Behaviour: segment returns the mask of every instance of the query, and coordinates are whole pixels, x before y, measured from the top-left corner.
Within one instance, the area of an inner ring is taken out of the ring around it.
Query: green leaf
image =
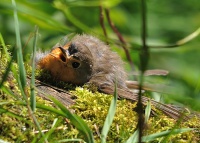
[[[61,116],[66,116],[64,115],[66,114],[61,111],[55,108],[54,108],[47,106],[46,106],[42,104],[37,103],[36,106],[38,108],[51,112]]]
[[[56,128],[61,121],[61,120],[58,121],[57,117],[56,120],[55,118],[51,129],[46,133],[45,133],[43,137],[39,139],[41,140],[38,141],[38,143],[44,143],[46,138],[47,140],[50,135],[51,137],[51,135],[56,129]]]
[[[61,1],[58,1],[54,2],[55,7],[63,12],[69,21],[75,25],[77,27],[86,32],[87,32],[91,31],[90,27],[87,26],[79,20],[72,14],[70,10],[65,3],[59,2]]]
[[[33,44],[33,48],[32,59],[32,69],[31,82],[30,86],[31,94],[30,100],[31,104],[30,104],[31,106],[31,110],[32,108],[33,112],[35,111],[36,103],[35,87],[35,59],[36,47],[38,32],[38,28],[36,25],[35,30],[35,32]]]
[[[13,97],[16,99],[18,99],[18,97],[7,87],[3,85],[4,86],[0,87],[1,89],[4,93]]]
[[[94,143],[94,138],[92,132],[84,121],[83,119],[76,115],[71,113],[69,110],[56,99],[52,97],[48,97],[61,109],[65,116],[64,117],[68,118],[73,125],[83,134],[86,142],[89,143]]]
[[[131,135],[127,141],[124,143],[134,143],[138,142],[138,137],[139,133],[138,129],[132,134],[134,135]]]
[[[170,134],[171,134],[172,130],[168,130],[166,131],[165,131],[149,135],[145,136],[142,137],[142,142],[148,142],[156,140],[158,138],[166,136]],[[138,142],[138,131],[137,129],[134,133],[125,143],[134,143]],[[187,132],[195,129],[193,128],[183,128],[181,129],[177,129],[173,130],[173,135],[178,134],[185,132]]]
[[[22,50],[21,41],[20,34],[19,23],[17,13],[17,7],[15,1],[16,0],[12,0],[12,4],[14,8],[14,23],[15,27],[16,41],[17,57],[17,61],[19,68],[19,81],[22,88],[22,90],[24,90],[26,85],[26,73],[23,61],[23,57]]]
[[[151,103],[152,102],[148,101],[145,111],[145,123],[147,123],[149,119],[151,112]]]
[[[111,102],[111,105],[110,105],[108,113],[105,121],[104,124],[103,128],[101,132],[101,143],[105,143],[106,142],[106,138],[111,125],[114,118],[115,113],[117,104],[117,94],[116,83],[115,86],[114,96]]]
[[[12,66],[12,64],[16,56],[15,52],[16,52],[15,48],[13,48],[12,52],[14,52],[14,54],[12,58],[8,58],[8,60],[10,60],[7,66],[5,73],[4,73],[1,81],[0,82],[0,89],[7,78],[9,73]]]
[[[80,139],[61,139],[63,140],[59,140],[58,143],[67,142],[73,142],[86,143],[84,140]]]
[[[43,2],[40,1],[39,3],[31,2],[24,0],[17,0],[17,7],[14,8],[18,11],[18,16],[28,21],[38,25],[38,26],[44,28],[42,29],[47,29],[55,31],[59,31],[64,33],[73,31],[73,27],[69,27],[65,24],[57,20],[52,17],[52,13],[50,13],[43,8],[46,6],[51,6],[47,3]],[[10,1],[5,0],[1,0],[0,3],[1,6],[3,6],[3,8],[7,8],[5,11],[6,15],[9,12],[8,9],[12,9],[13,8],[10,3]],[[53,7],[49,7],[52,9],[53,9]]]
[[[145,142],[153,141],[154,140],[158,138],[166,136],[172,132],[174,133],[171,135],[179,134],[185,132],[191,131],[195,129],[193,128],[182,128],[180,129],[176,129],[172,131],[170,130],[165,131],[153,134],[145,136],[142,137],[142,141]]]
[[[6,59],[10,59],[9,52],[8,54],[7,48],[5,44],[4,40],[1,33],[0,34],[0,44],[3,48],[3,54],[5,54],[6,58]]]
[[[4,113],[8,115],[9,116],[14,117],[12,118],[16,118],[25,122],[25,123],[29,123],[30,125],[30,122],[26,120],[24,120],[24,117],[22,117],[6,109],[0,107],[0,113]]]

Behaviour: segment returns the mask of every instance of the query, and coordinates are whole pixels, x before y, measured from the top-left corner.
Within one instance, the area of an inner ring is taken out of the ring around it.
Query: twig
[[[150,48],[173,48],[187,44],[189,42],[195,38],[200,35],[200,27],[192,33],[180,40],[173,44],[167,45],[154,45],[148,47]]]
[[[147,32],[146,27],[146,4],[145,0],[141,0],[141,4],[142,22],[141,21],[142,25],[141,33],[142,45],[142,49],[140,55],[140,63],[141,73],[140,77],[139,92],[137,107],[138,107],[138,116],[139,116],[138,120],[139,136],[139,143],[143,142],[142,141],[142,135],[144,123],[143,113],[142,98],[142,93],[143,79],[144,81],[143,76],[145,71],[147,67],[149,58],[149,54],[148,47],[146,43]]]
[[[104,23],[104,17],[103,10],[102,6],[99,7],[100,11],[100,17],[99,18],[101,27],[102,27],[103,32],[106,39],[106,43],[108,44],[108,40],[107,42],[108,38],[107,40],[107,34]]]
[[[105,10],[107,19],[109,24],[112,29],[116,34],[118,37],[118,38],[122,44],[123,50],[124,48],[125,53],[130,65],[132,70],[134,71],[135,70],[133,61],[132,60],[129,52],[126,46],[126,43],[124,39],[120,33],[117,29],[114,24],[111,20],[109,12],[110,11],[106,8]]]

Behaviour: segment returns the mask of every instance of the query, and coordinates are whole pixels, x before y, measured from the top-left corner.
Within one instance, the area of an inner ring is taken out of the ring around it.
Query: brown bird
[[[96,38],[92,36],[83,34],[84,35],[77,35],[68,42],[63,45],[58,45],[54,46],[50,53],[45,54],[41,55],[38,55],[39,59],[37,59],[39,68],[49,71],[52,76],[57,79],[66,82],[78,85],[82,85],[86,83],[94,84],[98,87],[99,91],[109,94],[112,94],[114,91],[114,86],[117,82],[117,91],[119,97],[128,99],[134,101],[138,101],[138,95],[130,90],[128,89],[129,85],[127,85],[127,75],[125,71],[123,66],[124,64],[120,57],[116,53],[111,51],[108,45]],[[166,114],[176,119],[181,116],[181,112],[177,109],[169,105],[163,104],[150,99],[146,97],[142,96],[142,101],[145,105],[145,103],[150,100],[153,105]]]

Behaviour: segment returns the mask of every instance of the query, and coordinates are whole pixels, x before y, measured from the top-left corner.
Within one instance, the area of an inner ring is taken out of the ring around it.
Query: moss
[[[7,102],[7,104],[1,105],[0,108],[0,138],[6,141],[13,142],[30,142],[36,137],[38,133],[38,129],[34,123],[27,109],[27,106],[21,105],[17,100],[12,97],[8,95],[3,95],[3,93],[1,93],[0,99],[1,103],[6,102]],[[65,118],[61,117],[54,113],[37,108],[36,112],[34,114],[41,127],[42,130],[46,132],[50,130],[52,126],[54,120],[58,118],[59,122],[57,125],[55,130],[51,136],[50,140],[55,141],[65,138],[73,138],[78,136],[78,132],[73,126],[66,122]],[[37,97],[37,103],[41,105],[45,105],[51,107],[55,106],[51,102],[43,99],[39,97]],[[1,112],[4,110],[8,110],[10,112]],[[7,98],[2,99],[2,95]],[[37,138],[40,139],[41,137]]]
[[[93,93],[86,89],[79,87],[72,93],[77,96],[76,103],[72,107],[75,111],[75,113],[82,117],[85,120],[96,135],[97,142],[100,142],[98,135],[97,137],[97,132],[100,132],[103,126],[108,110],[112,97],[112,95],[108,95],[96,92],[97,93]],[[134,132],[136,128],[138,118],[136,112],[132,109],[136,108],[136,103],[133,103],[128,100],[122,99],[124,100],[118,100],[117,104],[117,108],[116,112],[115,117],[108,135],[107,142],[111,142],[118,141],[123,142],[127,140]],[[156,110],[160,114],[157,116],[151,116],[144,131],[144,135],[147,135],[162,132],[160,131],[170,130],[176,127],[176,129],[183,128],[199,128],[200,126],[198,123],[199,119],[195,116],[187,121],[183,121],[179,122],[163,114]],[[197,131],[191,131],[176,135],[172,135],[168,140],[172,142],[200,142],[199,130]],[[158,140],[154,142],[159,142],[160,138]]]
[[[24,102],[22,95],[21,97],[21,92],[18,87],[17,81],[13,75],[11,71],[6,81],[4,83],[4,87],[8,88],[13,94],[13,95],[6,93],[0,88],[0,139],[11,142],[31,142],[35,137],[37,141],[38,140],[42,137],[38,135],[38,129],[34,123],[27,107],[23,104]],[[77,136],[78,134],[76,129],[72,126],[68,124],[67,125],[65,118],[61,117],[60,117],[56,114],[52,112],[44,110],[37,108],[36,112],[34,114],[41,127],[41,129],[45,132],[50,130],[55,119],[58,119],[59,123],[56,126],[55,130],[53,134],[51,134],[51,140],[54,141],[65,138],[73,138]],[[9,61],[6,61],[4,56],[2,56],[0,62],[1,67],[0,72],[0,82],[2,79],[2,77],[5,71],[1,69],[6,69],[7,63]],[[45,100],[41,97],[37,97],[36,99],[38,104],[43,105],[45,105],[49,107],[55,107],[52,103],[52,102]],[[14,67],[17,71],[17,64],[13,62],[13,69]],[[29,92],[27,92],[27,96],[29,101]],[[28,67],[30,72],[31,67]],[[30,73],[28,73],[28,76],[30,76]]]
[[[6,141],[15,142],[30,142],[36,137],[37,141],[41,138],[37,133],[38,130],[33,122],[28,110],[27,111],[27,106],[20,105],[18,101],[23,101],[15,78],[10,73],[8,80],[3,84],[7,87],[14,93],[16,97],[10,95],[5,93],[0,89],[0,138]],[[100,134],[108,111],[112,97],[112,95],[108,95],[100,93],[94,88],[92,88],[92,93],[88,88],[88,86],[74,88],[74,86],[69,84],[52,79],[48,72],[40,70],[36,70],[36,77],[41,80],[49,83],[59,87],[63,87],[68,90],[70,89],[72,93],[76,96],[76,101],[74,105],[70,107],[75,113],[83,118],[87,122],[88,126],[92,129],[96,142],[100,142],[99,132]],[[157,116],[151,116],[144,130],[144,135],[147,135],[175,128],[197,128],[197,130],[191,131],[176,135],[172,135],[168,138],[167,142],[200,142],[200,136],[199,129],[200,127],[199,122],[199,118],[194,116],[194,117],[186,121],[179,122],[166,116],[159,111],[155,111],[160,114]],[[138,119],[137,114],[134,109],[136,108],[136,103],[131,102],[128,100],[123,99],[117,101],[117,107],[116,114],[107,138],[107,142],[124,142],[133,134],[136,129]],[[56,141],[61,139],[72,138],[82,138],[82,136],[74,126],[70,124],[70,122],[64,118],[59,116],[55,113],[37,108],[35,115],[40,125],[42,130],[46,131],[50,130],[54,120],[58,118],[58,122],[55,129],[49,138],[50,142]],[[55,108],[52,102],[42,99],[44,98],[37,97],[37,103],[51,107]],[[0,78],[2,77],[3,73],[2,69],[6,69],[6,60],[2,58],[3,64],[1,63]],[[30,76],[31,67],[27,66],[28,75]],[[153,142],[158,142],[164,138],[159,138]],[[8,112],[4,112],[7,110]]]
[[[89,126],[93,131],[96,136],[96,139],[98,143],[99,141],[98,132],[101,132],[102,127],[108,112],[108,111],[112,97],[112,95],[108,95],[97,92],[93,93],[87,89],[79,87],[74,91],[71,92],[77,96],[77,98],[75,103],[71,108],[75,110],[75,113],[82,117],[88,124]],[[123,141],[129,137],[134,131],[136,127],[137,123],[137,113],[132,110],[136,107],[136,103],[132,103],[126,100],[118,100],[117,102],[117,106],[116,115],[114,119],[113,123],[109,132],[109,136],[107,139],[108,143],[110,141],[112,142],[116,140]]]

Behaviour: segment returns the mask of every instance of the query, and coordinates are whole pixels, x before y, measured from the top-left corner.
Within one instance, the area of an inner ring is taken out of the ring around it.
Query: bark
[[[42,82],[38,80],[36,80],[35,85],[37,89],[38,93],[37,95],[45,99],[50,100],[48,97],[48,95],[50,95],[57,99],[58,100],[65,106],[67,107],[73,104],[74,102],[73,98],[74,96],[68,91],[52,86]]]

